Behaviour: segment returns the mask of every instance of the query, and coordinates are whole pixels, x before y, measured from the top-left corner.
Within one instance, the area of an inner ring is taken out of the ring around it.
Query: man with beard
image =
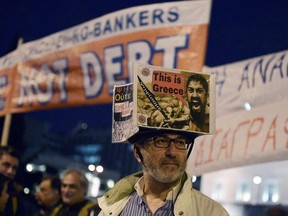
[[[190,112],[189,130],[203,132],[209,132],[209,108],[207,105],[207,99],[209,95],[208,84],[206,80],[202,75],[198,74],[192,74],[188,79],[186,85],[186,91]]]
[[[102,210],[98,215],[128,216],[135,215],[139,216],[158,215],[172,216],[176,215],[197,216],[228,216],[227,212],[221,205],[193,188],[191,178],[185,171],[187,160],[193,146],[194,140],[197,135],[193,133],[182,131],[174,131],[167,129],[158,130],[140,127],[140,130],[133,136],[129,138],[129,142],[133,143],[133,151],[137,162],[141,164],[142,171],[126,177],[121,180],[111,189],[98,199],[99,206]]]

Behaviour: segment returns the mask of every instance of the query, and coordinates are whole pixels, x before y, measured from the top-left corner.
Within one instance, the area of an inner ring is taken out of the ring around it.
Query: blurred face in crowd
[[[148,138],[140,145],[136,143],[136,147],[139,148],[143,158],[142,165],[143,170],[146,174],[159,182],[164,183],[172,183],[176,182],[180,179],[184,172],[186,167],[187,158],[187,154],[186,145],[188,141],[180,135],[176,134],[164,134],[160,136],[154,136],[152,135]],[[137,157],[136,155],[137,162],[142,162]]]
[[[0,172],[6,176],[11,179],[14,179],[17,172],[17,171],[19,164],[19,160],[17,158],[10,156],[12,155],[6,154],[2,154],[4,155],[0,156]]]
[[[41,182],[39,186],[39,190],[40,191],[36,192],[35,197],[39,205],[46,207],[51,207],[55,205],[61,199],[60,194],[58,190],[51,187],[51,181],[48,179],[46,179]]]
[[[9,183],[5,183],[3,188],[2,193],[0,197],[0,214],[2,211],[3,213],[6,206],[7,201],[9,197],[7,190],[8,184]]]
[[[187,97],[189,104],[189,106],[191,113],[196,113],[205,112],[205,108],[207,103],[207,93],[203,87],[203,85],[198,81],[191,80],[187,86]]]
[[[63,202],[68,205],[73,205],[81,202],[85,200],[87,191],[85,187],[81,183],[81,176],[76,173],[69,173],[63,177],[62,182],[61,188],[62,198]]]

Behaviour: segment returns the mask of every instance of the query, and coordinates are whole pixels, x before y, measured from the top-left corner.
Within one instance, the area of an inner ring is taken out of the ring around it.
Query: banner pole
[[[4,124],[2,132],[1,142],[1,146],[7,146],[8,139],[11,123],[12,116],[9,112],[9,114],[6,114],[5,117]]]
[[[1,141],[1,146],[7,146],[9,134],[10,133],[10,129],[11,123],[12,115],[11,113],[7,113],[5,116],[5,118],[2,132]],[[23,43],[23,39],[21,36],[18,41],[17,48],[18,50],[19,46]]]

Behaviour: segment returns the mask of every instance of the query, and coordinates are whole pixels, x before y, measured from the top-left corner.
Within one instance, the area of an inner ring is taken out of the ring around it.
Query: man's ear
[[[138,145],[137,147],[135,143],[133,146],[133,150],[134,156],[138,162],[138,163],[142,163],[141,155]]]

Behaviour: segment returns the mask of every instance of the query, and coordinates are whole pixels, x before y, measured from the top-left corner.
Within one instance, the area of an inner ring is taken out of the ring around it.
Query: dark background
[[[104,165],[105,170],[101,177],[118,179],[139,169],[134,159],[129,145],[111,145],[111,127],[112,111],[111,104],[104,105],[80,107],[42,111],[13,115],[9,139],[10,144],[20,149],[23,154],[21,165],[18,175],[19,181],[25,186],[30,187],[40,179],[42,172],[26,173],[25,168],[27,163],[43,164],[47,165],[47,172],[57,172],[74,163],[83,165],[91,163]],[[212,67],[285,50],[288,48],[288,0],[240,0],[228,1],[214,0],[212,4],[211,17],[207,44],[206,65]],[[0,0],[0,57],[16,49],[19,37],[23,38],[24,42],[32,41],[117,10],[138,5],[163,2],[168,2],[147,0],[137,1],[101,0],[54,0],[50,1],[22,0]],[[2,116],[0,125],[3,125],[4,118]]]

